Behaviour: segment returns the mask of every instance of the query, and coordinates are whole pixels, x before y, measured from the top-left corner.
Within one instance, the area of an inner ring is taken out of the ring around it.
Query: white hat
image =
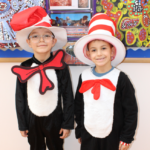
[[[124,60],[126,50],[124,45],[123,44],[119,39],[114,36],[115,35],[115,31],[116,25],[115,23],[110,17],[103,13],[97,13],[92,17],[90,22],[89,24],[89,28],[88,35],[85,36],[79,39],[76,43],[74,47],[74,52],[77,58],[84,63],[89,65],[94,66],[95,65],[86,54],[87,49],[87,45],[90,41],[97,40],[103,40],[111,44],[115,47],[115,55],[112,59],[111,62],[112,66],[116,66]]]
[[[39,6],[36,6],[29,8],[20,12],[15,14],[12,19],[10,23],[11,26],[14,31],[17,31],[16,35],[17,43],[25,50],[31,52],[33,52],[32,48],[30,48],[26,41],[29,35],[32,31],[33,30],[37,28],[45,28],[49,30],[54,34],[56,39],[57,39],[57,43],[55,45],[52,49],[52,51],[57,50],[63,47],[67,42],[67,34],[65,29],[60,27],[52,27],[51,23],[51,19],[47,14],[43,8]]]

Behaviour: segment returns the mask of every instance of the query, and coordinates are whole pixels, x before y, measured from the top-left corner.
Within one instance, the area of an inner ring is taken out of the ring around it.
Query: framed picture
[[[116,23],[116,37],[122,41],[127,48],[125,61],[123,62],[150,62],[150,15],[148,10],[150,9],[150,5],[149,1],[137,1],[139,0],[132,1],[128,1],[126,0],[122,1],[118,0],[114,1],[98,0],[92,0],[94,1],[93,6],[93,10],[94,14],[97,13],[103,12],[105,13],[113,19]]]
[[[49,10],[61,10],[59,9],[64,10],[66,10],[71,9],[69,10],[74,9],[89,9],[92,7],[90,6],[91,0],[46,0],[46,2],[48,5]]]
[[[52,20],[52,24],[53,26],[57,26],[65,28],[67,33],[68,38],[71,38],[80,37],[84,36],[88,34],[88,28],[89,22],[91,18],[91,13],[69,13],[68,11],[64,11],[60,13],[54,13],[50,15],[50,16]]]

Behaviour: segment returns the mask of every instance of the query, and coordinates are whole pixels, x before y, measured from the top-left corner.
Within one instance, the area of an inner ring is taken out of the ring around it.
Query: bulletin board
[[[16,33],[12,30],[9,24],[11,19],[14,14],[30,7],[36,6],[40,6],[44,8],[47,12],[53,21],[52,22],[52,26],[59,26],[65,28],[67,32],[68,42],[63,48],[66,53],[65,60],[67,64],[72,65],[85,65],[78,60],[75,56],[73,52],[74,45],[77,40],[83,36],[87,35],[88,31],[88,25],[91,18],[95,13],[103,12],[109,15],[117,24],[117,28],[116,37],[122,41],[126,46],[127,50],[126,55],[124,62],[150,62],[150,1],[146,0],[99,0],[85,0],[84,3],[79,0],[43,0],[1,0],[0,5],[0,62],[21,62],[33,56],[33,53],[27,52],[20,47],[16,41],[15,36]]]

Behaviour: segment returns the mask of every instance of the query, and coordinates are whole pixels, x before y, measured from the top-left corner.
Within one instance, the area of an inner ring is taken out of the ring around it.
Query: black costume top
[[[104,149],[112,150],[116,149],[119,145],[119,141],[122,141],[126,143],[131,143],[134,135],[137,124],[137,104],[135,96],[135,92],[133,87],[129,79],[125,73],[121,72],[115,68],[104,76],[100,77],[95,76],[92,72],[91,68],[84,70],[82,74],[80,75],[77,89],[75,97],[75,118],[77,125],[75,130],[76,138],[82,138],[82,143],[89,146],[84,146],[83,145],[83,149],[87,149],[90,145],[94,144],[93,142],[89,145],[90,141],[89,142],[88,134],[95,138],[99,138],[104,146]],[[79,90],[83,82],[83,81],[94,80],[96,79],[109,79],[113,84],[116,88],[116,90],[112,91],[105,87],[101,85],[100,86],[101,91],[100,96],[98,100],[93,99],[92,88],[84,93],[80,93]],[[107,142],[102,139],[108,139]],[[115,148],[112,148],[115,142]],[[88,140],[85,143],[84,139]],[[82,144],[80,148],[82,149]],[[94,146],[88,149],[90,149],[94,147]],[[85,131],[87,132],[85,135]]]
[[[58,128],[69,129],[73,129],[74,127],[73,100],[73,95],[71,81],[69,71],[67,66],[63,69],[58,70],[56,69],[47,69],[46,74],[47,72],[47,75],[54,84],[55,88],[52,90],[47,91],[44,95],[40,95],[39,90],[38,92],[39,86],[40,85],[35,85],[40,83],[40,81],[39,74],[35,75],[25,83],[21,83],[17,77],[16,96],[16,106],[18,121],[19,126],[19,130],[23,131],[25,130],[29,130],[29,128],[32,128],[33,123],[31,122],[34,122],[36,117],[43,117],[44,119],[43,124],[49,131],[52,126],[56,126]],[[30,59],[29,59],[21,64],[21,66],[27,66],[25,67],[36,66],[42,63],[37,60],[34,56]],[[49,60],[53,57],[52,52],[51,55],[45,62]],[[63,98],[63,101],[61,101],[61,98]],[[63,107],[62,105],[63,102]]]

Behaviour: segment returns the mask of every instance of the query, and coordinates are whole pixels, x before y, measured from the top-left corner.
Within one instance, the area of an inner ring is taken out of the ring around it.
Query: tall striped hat
[[[45,28],[49,30],[54,34],[56,39],[57,39],[57,43],[55,45],[52,49],[52,51],[62,48],[67,42],[67,34],[65,29],[63,28],[57,27],[53,27],[51,24],[51,19],[42,7],[38,6],[35,6],[24,10],[20,12],[15,14],[12,19],[10,23],[11,26],[13,30],[17,32],[16,34],[16,38],[19,45],[25,50],[31,52],[33,52],[32,48],[30,48],[26,42],[26,38],[27,39],[29,35],[32,31],[33,30],[37,28]]]
[[[115,47],[115,54],[111,61],[112,66],[116,66],[123,61],[123,60],[125,56],[125,52],[126,52],[125,48],[123,44],[119,39],[115,37],[115,33],[116,25],[114,21],[106,14],[102,13],[97,13],[92,17],[90,22],[89,24],[89,28],[88,35],[85,36],[79,39],[76,43],[74,47],[74,52],[77,58],[84,63],[89,65],[94,66],[95,65],[86,54],[87,48],[87,44],[92,41],[95,40],[102,40],[107,42],[111,44]]]

